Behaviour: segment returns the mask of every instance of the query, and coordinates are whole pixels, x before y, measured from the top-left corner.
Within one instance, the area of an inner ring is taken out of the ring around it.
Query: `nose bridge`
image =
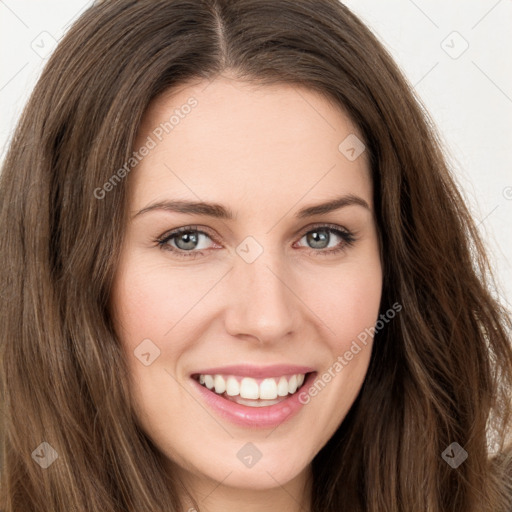
[[[233,335],[245,334],[258,338],[261,342],[278,340],[294,330],[294,297],[292,292],[291,275],[284,263],[283,256],[279,251],[264,248],[262,244],[249,237],[237,247],[237,253],[230,279],[231,286],[229,292],[232,298],[227,316],[227,329]]]

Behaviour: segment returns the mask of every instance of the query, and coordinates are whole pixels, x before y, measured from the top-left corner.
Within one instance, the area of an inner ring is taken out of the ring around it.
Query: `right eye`
[[[156,241],[161,249],[172,252],[181,257],[191,257],[193,258],[202,255],[204,250],[208,249],[206,239],[212,240],[212,237],[207,233],[196,228],[196,226],[186,226],[172,231],[165,234]]]

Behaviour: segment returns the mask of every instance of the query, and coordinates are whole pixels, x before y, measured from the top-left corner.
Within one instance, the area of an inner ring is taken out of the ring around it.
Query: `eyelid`
[[[319,222],[317,223],[310,224],[301,229],[298,233],[302,233],[301,237],[302,236],[307,233],[316,229],[325,228],[329,228],[331,229],[348,233],[353,233],[352,231],[344,227],[339,225],[326,222]]]
[[[168,230],[157,238],[158,242],[170,238],[168,237],[177,235],[183,232],[192,231],[205,234],[218,243],[216,240],[216,236],[211,229],[205,226],[193,225],[187,225],[169,230]],[[293,236],[294,237],[300,236],[301,237],[315,229],[322,228],[332,228],[330,229],[341,231],[355,235],[355,232],[336,224],[318,222],[306,226],[297,231]]]
[[[179,235],[186,232],[194,232],[208,236],[211,240],[220,245],[221,245],[216,239],[216,235],[212,234],[214,232],[211,229],[203,226],[193,225],[187,225],[181,227],[175,228],[167,231],[156,239],[156,243],[157,242],[162,244]],[[201,252],[199,251],[189,251],[192,252]]]

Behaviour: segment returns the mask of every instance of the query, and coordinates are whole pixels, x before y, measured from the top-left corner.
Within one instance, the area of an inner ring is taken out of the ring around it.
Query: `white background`
[[[345,3],[366,22],[390,51],[423,101],[439,128],[455,173],[486,242],[495,270],[502,300],[509,305],[512,301],[512,247],[510,223],[512,216],[512,122],[512,0],[349,0]],[[50,52],[69,26],[93,2],[81,0],[0,0],[0,158],[2,158],[16,122]]]

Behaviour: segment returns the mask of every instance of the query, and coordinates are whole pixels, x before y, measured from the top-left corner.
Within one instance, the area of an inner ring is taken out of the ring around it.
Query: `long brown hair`
[[[446,164],[435,129],[409,85],[381,44],[348,9],[336,0],[110,0],[90,8],[77,21],[51,56],[19,123],[0,176],[0,267],[1,456],[0,508],[5,512],[60,511],[181,511],[179,481],[164,472],[164,459],[138,425],[127,389],[127,368],[109,311],[109,296],[125,226],[129,176],[115,184],[102,200],[97,192],[131,156],[139,123],[150,101],[162,92],[197,79],[211,79],[228,70],[242,80],[263,84],[282,83],[307,86],[339,104],[360,128],[370,159],[384,269],[382,312],[398,301],[403,311],[376,336],[367,377],[356,400],[337,432],[313,460],[313,510],[317,512],[452,511],[503,512],[512,502],[512,454],[507,432],[511,432],[512,358],[509,315],[494,297],[492,276],[479,235]],[[454,441],[468,453],[467,459],[455,469],[441,456]],[[35,463],[38,457],[57,457],[47,468]]]

